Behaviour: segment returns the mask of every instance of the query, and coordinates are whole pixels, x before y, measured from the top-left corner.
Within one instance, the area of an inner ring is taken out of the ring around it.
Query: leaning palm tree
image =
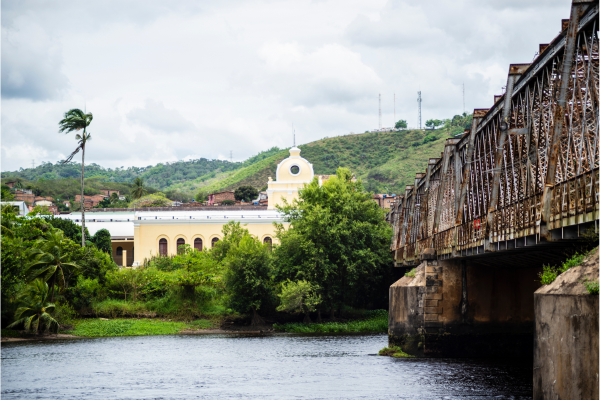
[[[133,182],[134,188],[133,187],[132,195],[133,199],[138,199],[149,193],[144,185],[143,179],[139,177],[136,177]]]
[[[31,281],[35,279],[41,278],[45,281],[50,282],[51,292],[50,301],[54,301],[54,289],[56,284],[66,286],[65,274],[69,269],[80,268],[78,264],[68,261],[71,255],[67,248],[68,244],[68,240],[64,237],[64,232],[58,229],[47,233],[45,238],[40,239],[36,241],[29,252],[29,256],[32,261],[28,266],[26,271],[27,279]]]
[[[14,316],[15,321],[6,328],[14,328],[23,326],[25,330],[37,333],[42,332],[47,328],[51,331],[56,332],[58,331],[59,324],[49,313],[55,310],[55,305],[48,301],[48,284],[41,279],[36,279],[27,286],[19,298],[20,306],[16,311]]]
[[[93,117],[92,113],[85,113],[79,109],[72,109],[64,114],[64,118],[59,123],[59,132],[69,133],[83,129],[83,135],[77,134],[75,137],[78,142],[78,146],[64,162],[63,160],[63,164],[71,161],[75,154],[82,150],[81,179],[81,199],[82,225],[82,247],[85,247],[86,238],[85,237],[85,219],[84,196],[84,171],[85,149],[86,142],[91,139],[91,134],[86,133],[86,128],[91,124]]]

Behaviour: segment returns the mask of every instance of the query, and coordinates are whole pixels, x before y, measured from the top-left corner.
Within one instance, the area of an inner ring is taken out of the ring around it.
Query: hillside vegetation
[[[348,168],[361,180],[367,190],[377,193],[402,193],[406,185],[413,183],[415,174],[426,170],[428,159],[438,157],[443,151],[445,139],[455,136],[471,125],[472,115],[457,116],[452,119],[443,120],[444,126],[435,130],[404,130],[393,132],[375,132],[326,138],[300,146],[302,156],[313,164],[315,174],[330,175],[340,166]],[[288,150],[274,147],[242,162],[203,159],[159,164],[155,166],[106,169],[96,164],[86,165],[86,194],[96,194],[101,189],[117,189],[128,195],[130,184],[136,176],[142,177],[151,188],[165,192],[170,199],[189,200],[197,191],[214,192],[224,190],[233,190],[240,186],[248,185],[261,189],[267,185],[269,175],[275,179],[277,164],[289,155]],[[77,192],[80,164],[43,163],[37,167],[2,173],[3,183],[10,178],[20,178],[24,186],[34,187],[40,195],[71,199]]]

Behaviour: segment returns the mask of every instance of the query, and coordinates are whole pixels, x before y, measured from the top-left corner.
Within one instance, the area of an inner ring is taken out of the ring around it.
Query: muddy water
[[[532,360],[515,361],[440,359],[396,359],[372,356],[387,344],[387,335],[335,336],[304,336],[282,335],[254,337],[229,335],[191,336],[172,336],[134,337],[15,343],[1,345],[1,399],[189,399],[196,398],[294,399],[299,398],[326,399],[528,399],[532,393]]]

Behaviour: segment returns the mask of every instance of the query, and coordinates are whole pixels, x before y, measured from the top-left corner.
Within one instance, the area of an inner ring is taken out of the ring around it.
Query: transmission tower
[[[422,100],[421,95],[421,91],[418,91],[418,100],[417,98],[418,106],[418,125],[419,129],[422,129],[421,120],[421,104]]]
[[[381,94],[379,94],[379,129],[383,128],[382,127],[381,120]]]

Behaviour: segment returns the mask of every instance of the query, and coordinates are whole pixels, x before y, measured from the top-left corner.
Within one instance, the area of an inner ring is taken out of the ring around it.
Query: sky
[[[276,1],[118,0],[3,0],[1,4],[1,171],[7,171],[65,159],[76,148],[75,134],[58,134],[58,123],[68,109],[79,108],[93,113],[92,140],[86,147],[86,162],[109,167],[149,166],[157,163],[198,158],[243,160],[269,147],[291,147],[293,125],[298,145],[324,138],[379,128],[379,94],[381,98],[382,127],[391,127],[399,118],[407,120],[409,127],[418,127],[417,91],[422,91],[422,120],[450,118],[463,112],[463,85],[466,111],[492,106],[494,94],[502,94],[510,63],[531,63],[541,43],[549,43],[559,32],[562,18],[569,18],[570,0],[456,0],[450,1],[354,0]]]

